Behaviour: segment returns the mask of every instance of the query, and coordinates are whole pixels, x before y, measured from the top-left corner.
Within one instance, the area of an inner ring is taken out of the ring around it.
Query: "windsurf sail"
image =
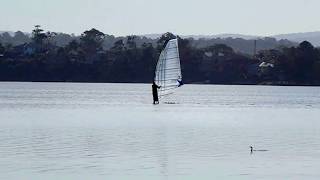
[[[173,93],[178,88],[183,85],[182,80],[182,76],[180,62],[178,43],[178,39],[173,39],[169,41],[168,41],[165,48],[163,50],[160,55],[156,68],[154,82],[161,88],[158,90],[158,94],[159,98],[162,98]]]

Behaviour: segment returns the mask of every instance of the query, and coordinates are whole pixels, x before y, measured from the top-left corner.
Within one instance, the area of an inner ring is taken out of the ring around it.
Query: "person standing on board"
[[[153,104],[159,104],[158,94],[158,90],[161,86],[156,85],[156,84],[153,80],[152,88],[153,100]]]

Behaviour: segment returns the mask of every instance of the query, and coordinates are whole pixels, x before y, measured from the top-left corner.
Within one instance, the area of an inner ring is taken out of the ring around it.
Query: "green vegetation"
[[[0,35],[0,81],[48,81],[71,82],[144,82],[148,83],[152,82],[155,65],[161,50],[168,40],[177,37],[171,33],[166,33],[156,40],[138,36],[116,37],[105,34],[96,29],[87,30],[80,36],[69,35],[60,33],[45,32],[40,26],[36,26],[30,37],[21,32],[16,32],[14,37],[7,33]],[[253,40],[234,39],[230,38],[224,39],[183,39],[178,36],[182,71],[186,83],[244,84],[300,85],[320,85],[320,50],[314,47],[310,43],[305,41],[300,44],[296,44],[286,40],[277,41],[271,38],[261,39],[257,41],[259,52],[255,55],[245,52],[253,52]]]

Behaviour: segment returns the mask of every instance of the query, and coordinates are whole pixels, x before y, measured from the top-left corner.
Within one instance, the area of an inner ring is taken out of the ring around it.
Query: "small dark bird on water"
[[[264,149],[260,150],[255,150],[251,145],[250,148],[251,153],[253,153],[253,151],[259,151],[264,152],[269,151]]]

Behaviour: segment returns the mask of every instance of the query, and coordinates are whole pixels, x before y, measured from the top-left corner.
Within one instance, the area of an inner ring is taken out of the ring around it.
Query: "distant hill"
[[[299,43],[303,41],[308,41],[314,45],[315,46],[320,46],[320,31],[317,31],[313,32],[307,32],[297,33],[281,34],[277,35],[269,36],[270,37],[276,38],[277,40],[286,39],[294,42]],[[206,39],[223,38],[221,39],[230,38],[239,38],[247,40],[260,39],[266,38],[263,36],[248,35],[238,34],[217,34],[215,35],[183,35],[180,37],[185,38],[192,38],[196,40],[201,39]],[[144,35],[140,35],[138,36],[149,38],[154,40],[160,37],[163,34],[146,34]],[[0,34],[7,32],[13,37],[15,32],[11,31],[0,31]],[[27,35],[30,36],[30,33],[23,32]]]
[[[257,51],[271,49],[276,49],[283,46],[288,47],[296,46],[297,43],[286,40],[276,40],[276,38],[265,38],[254,36],[243,35],[237,34],[223,34],[219,35],[215,35],[209,36],[203,35],[191,36],[180,36],[183,38],[193,38],[189,40],[191,45],[197,48],[203,48],[214,45],[219,44],[224,44],[234,49],[234,51],[244,54],[252,55],[254,51],[254,40],[257,39]],[[0,43],[5,44],[10,44],[14,46],[17,46],[31,41],[30,35],[22,32],[18,32],[11,35],[0,34]],[[58,46],[63,47],[70,43],[73,40],[79,40],[81,37],[63,33],[59,33],[50,39],[52,43]],[[158,34],[150,34],[143,36],[139,36],[135,39],[136,45],[140,47],[145,43],[150,43],[154,45],[154,48],[157,44],[158,38],[162,35]],[[113,47],[115,42],[121,40],[126,41],[126,37],[117,37],[110,35],[106,35],[103,45],[104,49],[109,49]]]
[[[2,34],[7,32],[8,33],[12,36],[14,35],[14,32],[12,31],[0,31],[0,34]]]
[[[263,37],[247,35],[235,34],[220,34],[218,35],[182,35],[179,37],[189,39],[192,46],[199,48],[203,48],[217,44],[224,44],[232,48],[235,52],[251,55],[253,55],[254,51],[254,40],[256,40],[257,44],[256,51],[271,49],[276,49],[280,47],[288,47],[297,46],[299,43],[284,39],[277,39],[274,37]],[[160,34],[148,34],[139,37],[146,37],[155,41],[162,35]]]
[[[9,33],[9,35],[14,36],[17,31],[0,31],[0,35],[4,33]],[[29,36],[32,34],[28,32],[23,32],[25,35]]]
[[[192,38],[196,40],[201,39],[205,39],[222,38],[240,38],[248,40],[259,38],[263,38],[262,37],[249,35],[235,34],[219,34],[215,35],[179,35],[180,37],[185,38]],[[160,38],[162,34],[147,34],[143,35],[139,35],[145,37],[152,39],[155,39]]]
[[[184,38],[188,38],[201,39],[205,39],[222,38],[222,39],[229,38],[239,38],[247,40],[250,40],[260,38],[259,36],[246,35],[238,34],[219,34],[217,35],[191,35],[181,36]]]
[[[309,41],[311,43],[315,46],[320,46],[320,31],[315,31],[315,32],[295,33],[286,34],[282,34],[271,36],[269,36],[278,40],[287,40],[298,43],[305,41]],[[206,38],[204,39],[221,38],[223,39],[228,38],[239,38],[248,40],[257,39],[262,39],[266,37],[250,35],[234,34],[219,34],[217,35],[199,35],[181,36],[184,37],[191,37],[195,39]]]
[[[271,36],[269,36],[278,39],[276,40],[286,39],[294,42],[299,43],[303,41],[308,41],[314,45],[315,46],[320,46],[320,31],[315,31],[315,32],[295,33],[286,34],[282,34]],[[266,38],[262,36],[249,35],[237,34],[218,34],[216,35],[184,35],[180,37],[185,38],[193,38],[196,40],[200,39],[204,39],[223,38],[221,39],[230,38],[239,38],[247,40],[260,39]],[[142,35],[148,38],[155,39],[159,38],[162,34],[145,34],[147,35]]]
[[[240,52],[246,54],[253,54],[254,50],[254,40],[257,40],[257,51],[261,50],[272,49],[276,49],[283,46],[288,47],[295,46],[299,43],[306,40],[310,42],[315,46],[320,46],[320,31],[316,32],[298,33],[276,35],[269,37],[256,36],[252,35],[232,34],[203,35],[181,35],[182,38],[191,38],[191,43],[194,47],[201,48],[218,44],[225,44],[233,48],[236,52]],[[8,43],[16,46],[30,41],[30,33],[19,33],[16,37],[16,33],[12,31],[0,31],[0,42],[4,44]],[[54,44],[62,47],[66,45],[72,41],[80,38],[81,37],[62,33],[58,33],[52,40]],[[157,39],[163,34],[147,34],[145,35],[140,35],[136,40],[137,45],[140,46],[144,43],[151,43],[156,46]],[[126,37],[116,37],[111,35],[107,35],[105,39],[104,44],[103,43],[105,49],[109,49],[113,46],[115,42],[121,39],[125,41]],[[4,32],[8,32],[11,36],[3,36]]]
[[[320,46],[320,31],[315,31],[317,32],[312,32],[298,33],[284,34],[272,36],[275,38],[278,39],[287,39],[291,41],[297,42],[308,41],[314,45],[315,46]]]
[[[160,38],[162,34],[146,34],[142,35],[138,35],[141,37],[144,37],[152,39],[156,39]]]

